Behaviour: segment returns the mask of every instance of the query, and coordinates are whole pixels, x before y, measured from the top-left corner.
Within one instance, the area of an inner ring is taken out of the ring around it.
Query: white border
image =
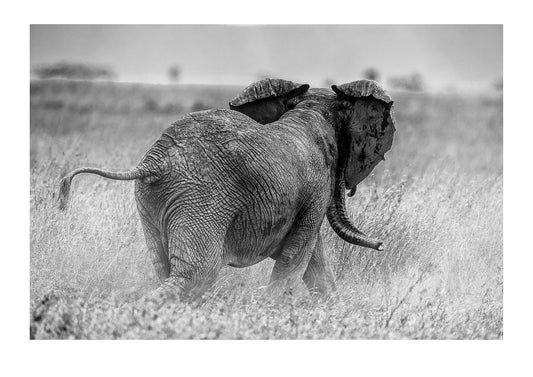
[[[21,1],[3,4],[2,37],[4,75],[2,89],[3,118],[2,183],[3,212],[1,228],[3,232],[1,273],[2,301],[2,370],[5,375],[34,373],[40,375],[92,375],[157,374],[164,372],[187,375],[210,374],[296,374],[338,375],[342,373],[378,375],[526,375],[532,368],[528,362],[531,334],[531,287],[532,249],[529,233],[532,188],[528,175],[531,171],[532,120],[528,114],[532,63],[530,53],[531,11],[512,3],[449,1],[422,1],[328,2],[248,1],[201,1],[185,4],[174,1],[132,1],[116,2],[96,0],[84,2],[46,0],[38,2]],[[505,164],[504,333],[504,341],[391,341],[247,341],[203,342],[193,341],[63,342],[59,341],[33,342],[28,341],[29,251],[29,181],[28,177],[29,157],[29,23],[376,23],[399,23],[504,23],[505,79],[504,160]]]

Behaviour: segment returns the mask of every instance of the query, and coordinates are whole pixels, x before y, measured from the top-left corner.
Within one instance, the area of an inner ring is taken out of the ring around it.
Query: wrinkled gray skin
[[[338,154],[345,135],[342,130],[353,110],[348,102],[340,100],[330,89],[312,89],[291,102],[292,109],[284,113],[279,120],[263,125],[237,111],[221,109],[191,113],[170,126],[151,147],[135,170],[122,173],[113,173],[91,168],[80,168],[63,179],[61,189],[64,207],[72,176],[82,172],[96,173],[114,179],[135,179],[135,196],[147,244],[162,285],[156,292],[175,292],[182,296],[199,294],[215,280],[222,266],[246,267],[272,257],[275,261],[269,287],[275,291],[288,288],[302,278],[310,291],[326,293],[335,289],[334,277],[326,259],[319,230],[326,214],[333,228],[344,240],[381,250],[381,242],[367,238],[350,224],[344,208],[345,184],[343,175],[349,157]]]

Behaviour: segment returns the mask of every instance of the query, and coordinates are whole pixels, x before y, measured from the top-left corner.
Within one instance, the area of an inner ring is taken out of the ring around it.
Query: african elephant
[[[338,236],[346,241],[356,245],[382,250],[382,242],[366,236],[349,221],[345,206],[345,189],[350,189],[350,195],[354,195],[356,187],[384,157],[385,152],[390,149],[395,129],[392,111],[392,100],[378,84],[372,81],[361,80],[326,89],[309,89],[309,85],[302,85],[279,79],[265,79],[250,85],[237,97],[230,102],[230,108],[194,112],[173,123],[149,149],[137,167],[127,172],[112,172],[94,168],[81,168],[73,171],[63,178],[60,184],[60,208],[65,207],[73,177],[80,173],[91,173],[118,180],[135,180],[135,196],[148,248],[162,285],[156,291],[196,296],[213,282],[222,266],[246,267],[272,257],[275,261],[269,287],[275,291],[292,285],[302,278],[310,291],[326,293],[335,289],[334,277],[325,256],[319,230],[325,216]]]

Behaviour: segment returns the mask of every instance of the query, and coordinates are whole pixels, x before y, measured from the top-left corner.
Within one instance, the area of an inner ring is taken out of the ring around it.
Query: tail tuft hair
[[[59,209],[62,211],[66,209],[68,202],[71,184],[72,176],[70,174],[62,178],[60,182],[60,186],[58,198],[59,202]]]

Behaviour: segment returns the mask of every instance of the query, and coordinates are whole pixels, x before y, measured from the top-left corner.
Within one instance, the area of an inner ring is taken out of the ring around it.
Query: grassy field
[[[167,86],[49,81],[31,83],[31,134],[30,337],[35,338],[92,338],[329,339],[499,339],[503,338],[502,177],[502,96],[488,94],[483,96],[394,93],[397,124],[396,139],[386,159],[361,185],[355,197],[347,200],[353,221],[370,235],[385,240],[386,251],[382,253],[344,243],[324,224],[322,231],[337,280],[338,292],[325,300],[309,297],[303,285],[293,294],[273,303],[263,295],[273,263],[266,261],[246,269],[225,268],[215,286],[197,303],[170,302],[160,306],[148,301],[132,302],[158,285],[145,245],[135,205],[132,182],[120,182],[87,175],[74,179],[70,207],[65,213],[57,210],[58,177],[79,166],[94,166],[123,171],[134,166],[165,127],[190,111],[211,107],[225,107],[240,87]]]

